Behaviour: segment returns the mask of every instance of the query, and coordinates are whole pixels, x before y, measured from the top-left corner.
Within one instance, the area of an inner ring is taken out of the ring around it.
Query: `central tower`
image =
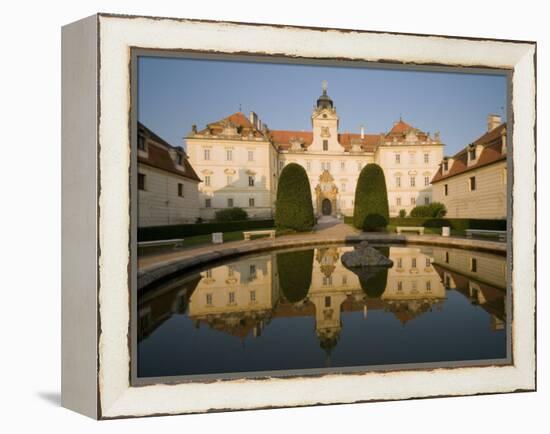
[[[311,116],[313,132],[313,139],[309,150],[316,153],[331,152],[341,152],[342,148],[338,141],[338,131],[339,119],[332,100],[327,93],[327,82],[323,80],[322,89],[322,94],[318,99]]]

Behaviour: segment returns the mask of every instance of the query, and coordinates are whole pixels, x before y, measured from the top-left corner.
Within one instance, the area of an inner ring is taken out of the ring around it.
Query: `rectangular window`
[[[248,161],[254,161],[254,151],[250,150],[248,152]]]
[[[425,176],[424,179],[424,184],[425,186],[429,186],[430,184],[430,178],[429,176]]]
[[[448,196],[448,186],[446,183],[444,186],[444,195],[447,196]]]
[[[402,281],[398,281],[397,284],[397,291],[400,292],[402,291],[403,287]]]
[[[328,151],[328,140],[323,140],[323,151]]]
[[[184,197],[184,184],[180,183],[178,183],[178,196],[180,197]]]
[[[416,258],[411,258],[411,266],[412,268],[416,268],[417,264],[417,262]]]
[[[471,272],[477,272],[477,259],[475,258],[471,258],[470,263],[470,268]]]
[[[396,187],[399,188],[401,187],[401,178],[400,176],[396,176],[395,180],[396,184]]]
[[[255,198],[249,198],[249,207],[254,207],[255,205]]]
[[[396,204],[397,206],[401,206],[401,197],[397,197],[396,200]]]
[[[474,148],[476,147],[472,148],[469,152],[470,161],[474,161],[476,158],[476,148]]]
[[[178,165],[180,165],[180,167],[183,163],[183,155],[181,154],[177,154],[176,160]]]
[[[416,182],[415,177],[410,177],[410,185],[411,187],[415,187]]]
[[[206,198],[205,201],[205,208],[211,208],[211,198]]]
[[[431,292],[431,281],[429,280],[427,281],[426,282],[426,292]]]
[[[227,201],[227,205],[230,209],[231,208],[234,206],[234,202],[233,198],[228,198]]]
[[[410,200],[410,204],[412,205],[416,205],[416,199],[415,197],[411,197]]]
[[[143,136],[138,136],[137,145],[138,145],[138,149],[144,151],[146,150],[145,143],[145,137]]]
[[[255,181],[254,176],[249,176],[248,179],[248,185],[251,187],[253,187],[255,183]]]
[[[400,158],[400,154],[395,154],[395,162],[396,164],[400,164],[401,160]]]
[[[345,171],[345,161],[341,161],[340,163],[341,171]]]
[[[145,185],[146,175],[141,173],[138,173],[138,189],[141,190],[145,190]]]
[[[424,204],[427,205],[430,203],[430,200],[428,196],[425,196],[424,199]]]
[[[445,262],[448,263],[449,263],[449,253],[447,250],[445,253]]]
[[[212,305],[213,299],[212,295],[211,293],[207,293],[206,296],[206,304],[210,306]]]
[[[307,171],[311,171],[311,161],[307,160],[309,161],[306,161],[306,169]]]
[[[252,277],[256,276],[256,266],[255,264],[251,264],[249,268],[249,275]]]
[[[475,191],[476,189],[476,178],[474,177],[470,177],[469,180],[469,185],[470,191]]]
[[[430,258],[426,257],[425,260],[425,265],[426,267],[430,267],[431,266],[431,262]]]
[[[331,307],[331,298],[330,296],[326,296],[325,299],[325,307]]]
[[[250,300],[251,302],[255,302],[256,300],[256,291],[254,290],[252,291],[250,291]]]
[[[346,185],[347,184],[343,183],[341,185],[341,191],[344,192],[346,191]]]
[[[235,303],[235,293],[233,292],[229,292],[228,297],[229,303],[231,304]]]
[[[211,186],[211,176],[207,175],[204,178],[204,182],[205,186]]]
[[[232,149],[226,149],[226,160],[228,161],[232,161],[233,159],[233,154]]]
[[[210,160],[210,149],[204,149],[204,160]]]
[[[402,268],[402,258],[398,258],[397,261],[397,268]]]
[[[424,153],[424,163],[427,164],[429,163],[429,153]]]

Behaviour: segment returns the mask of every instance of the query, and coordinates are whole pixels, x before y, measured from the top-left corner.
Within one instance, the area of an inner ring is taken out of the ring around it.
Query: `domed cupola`
[[[332,109],[333,107],[333,103],[332,99],[328,96],[327,91],[327,81],[323,80],[322,84],[323,88],[323,91],[322,95],[318,98],[317,103],[317,108],[320,109],[328,108]]]

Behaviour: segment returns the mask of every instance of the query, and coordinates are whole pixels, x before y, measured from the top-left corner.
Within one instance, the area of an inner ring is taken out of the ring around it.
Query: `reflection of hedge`
[[[370,298],[379,298],[384,292],[386,288],[387,284],[388,268],[384,268],[379,271],[373,274],[371,271],[371,276],[362,278],[359,276],[360,283],[361,287],[366,294]]]
[[[198,235],[210,234],[214,232],[229,232],[268,228],[273,227],[274,222],[271,218],[264,220],[251,220],[227,222],[209,223],[187,224],[149,227],[138,228],[138,241],[148,241],[188,237]]]
[[[493,230],[506,230],[506,220],[471,219],[465,218],[417,218],[411,217],[401,218],[395,217],[390,219],[390,224],[396,226],[413,226],[436,227],[436,228],[446,226],[456,230],[476,229]]]
[[[314,217],[310,184],[306,172],[303,167],[295,163],[290,163],[283,168],[280,176],[278,184],[276,203],[275,223],[276,229],[293,229],[297,231],[310,231],[315,224]]]
[[[279,287],[282,293],[287,300],[293,303],[300,301],[306,297],[311,285],[312,277],[312,272],[314,253],[313,249],[287,252],[277,254],[277,266],[279,282]]]
[[[389,219],[389,209],[385,179],[383,171],[379,165],[375,164],[367,164],[362,170],[358,179],[355,194],[353,223],[355,227],[364,231],[371,231],[384,228],[387,226]]]

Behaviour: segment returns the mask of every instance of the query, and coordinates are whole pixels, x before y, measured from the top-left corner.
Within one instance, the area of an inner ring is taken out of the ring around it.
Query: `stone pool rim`
[[[204,249],[204,246],[200,248],[181,250],[182,257],[165,260],[143,268],[137,272],[137,291],[141,292],[156,283],[186,270],[206,265],[221,260],[267,251],[331,244],[352,244],[367,241],[377,244],[416,245],[430,245],[440,247],[447,247],[505,255],[507,250],[507,243],[489,240],[472,239],[453,237],[445,237],[438,235],[431,235],[363,233],[357,235],[337,236],[332,237],[311,235],[303,236],[285,236],[273,239],[265,238],[248,241],[237,241],[215,246],[210,251],[193,255],[194,250]]]

